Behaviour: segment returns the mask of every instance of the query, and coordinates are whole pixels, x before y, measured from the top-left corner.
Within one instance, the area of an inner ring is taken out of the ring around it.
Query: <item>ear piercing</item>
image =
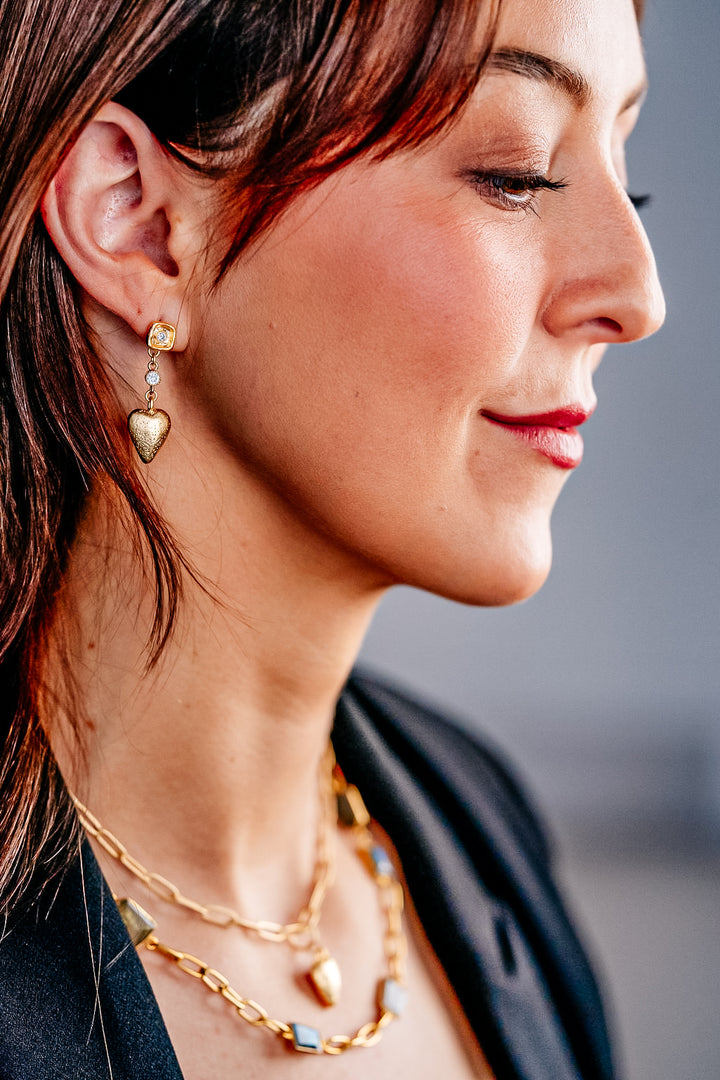
[[[149,359],[145,379],[149,389],[144,393],[148,408],[133,410],[128,417],[128,428],[134,445],[143,462],[148,463],[153,459],[165,441],[171,426],[170,416],[163,410],[154,408],[157,395],[156,388],[160,381],[160,375],[157,357],[161,351],[171,351],[174,345],[176,331],[174,325],[164,322],[154,322],[147,333],[147,342]]]

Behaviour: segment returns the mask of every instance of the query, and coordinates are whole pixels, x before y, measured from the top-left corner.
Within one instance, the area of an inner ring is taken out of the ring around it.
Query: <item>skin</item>
[[[312,872],[317,765],[326,744],[336,700],[377,602],[390,585],[402,581],[474,604],[510,604],[535,592],[550,568],[550,513],[569,472],[487,420],[485,411],[519,415],[594,403],[591,377],[607,345],[649,335],[662,323],[663,302],[646,236],[624,189],[623,145],[639,109],[625,106],[644,83],[642,55],[631,0],[507,0],[496,45],[542,53],[582,73],[591,93],[584,106],[548,80],[490,70],[458,124],[421,150],[354,164],[294,203],[253,252],[234,266],[216,291],[209,290],[208,237],[221,248],[229,237],[215,234],[218,192],[171,161],[133,114],[109,104],[83,133],[44,198],[43,214],[56,245],[84,289],[86,306],[127,411],[141,404],[147,326],[160,317],[178,326],[177,352],[162,358],[158,403],[174,420],[169,440],[144,474],[154,498],[212,593],[189,587],[178,628],[159,664],[148,674],[143,650],[151,599],[127,537],[110,529],[104,493],[95,493],[78,540],[66,588],[69,646],[86,728],[87,756],[81,769],[62,715],[51,725],[54,747],[69,781],[136,856],[198,898],[284,921],[303,903]],[[268,1037],[228,1021],[158,957],[142,956],[187,1079],[244,1069],[243,1075],[325,1076],[325,1061],[289,1057]],[[488,1076],[478,1049],[451,1007],[452,995],[418,928],[409,958],[413,1006],[371,1053],[374,1077],[456,1075]],[[109,882],[161,916],[164,939],[207,958],[254,998],[327,1029],[329,1021],[292,980],[294,959],[287,950],[220,933],[151,898],[102,855]],[[348,1032],[368,1018],[380,961],[381,926],[372,887],[351,851],[341,844],[337,879],[323,916],[323,932],[353,981],[330,1026]],[[543,174],[567,187],[536,192],[527,207],[510,207],[490,184],[471,179],[470,172]],[[368,1061],[359,1053],[343,1057],[342,1076],[367,1075]]]

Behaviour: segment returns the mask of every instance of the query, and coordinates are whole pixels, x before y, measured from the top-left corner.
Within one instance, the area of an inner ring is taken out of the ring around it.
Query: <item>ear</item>
[[[135,114],[114,102],[104,105],[74,143],[42,199],[41,209],[45,225],[58,251],[81,287],[103,306],[119,316],[143,339],[151,322],[166,321],[177,327],[175,349],[180,352],[188,345],[190,313],[184,303],[196,263],[204,224],[198,216],[204,200],[197,198],[197,179],[188,175],[184,167],[169,155]]]

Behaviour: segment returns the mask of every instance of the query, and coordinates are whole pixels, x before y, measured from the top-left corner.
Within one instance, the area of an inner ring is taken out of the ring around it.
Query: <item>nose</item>
[[[586,193],[582,203],[567,207],[568,214],[563,220],[564,235],[554,258],[554,282],[543,312],[544,326],[554,336],[572,334],[592,343],[612,343],[636,341],[649,336],[659,329],[665,319],[665,303],[652,250],[637,212],[614,174],[605,177],[605,182]]]

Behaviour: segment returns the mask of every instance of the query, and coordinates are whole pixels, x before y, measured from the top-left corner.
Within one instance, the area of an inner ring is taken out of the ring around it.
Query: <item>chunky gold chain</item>
[[[404,899],[402,884],[389,872],[388,865],[383,860],[382,869],[373,871],[380,894],[386,925],[383,942],[388,974],[378,986],[378,1019],[365,1023],[352,1035],[337,1034],[326,1037],[312,1027],[285,1022],[272,1017],[265,1008],[253,999],[244,997],[232,988],[224,975],[197,957],[163,944],[152,932],[143,942],[145,947],[166,957],[184,973],[200,981],[208,990],[221,996],[233,1009],[238,1017],[254,1027],[262,1028],[288,1042],[293,1048],[302,1052],[338,1055],[352,1048],[373,1046],[380,1040],[384,1028],[402,1013],[406,997],[403,982],[407,945],[402,926]],[[369,853],[377,850],[366,827],[357,826],[359,851],[365,859]]]
[[[229,1003],[239,1017],[254,1027],[263,1028],[291,1043],[295,1043],[294,1026],[271,1017],[262,1005],[252,999],[243,997],[234,990],[222,974],[192,955],[170,948],[152,935],[144,943],[149,950],[165,956],[176,964],[180,970],[198,980],[211,991],[218,994]],[[358,1029],[354,1035],[334,1035],[320,1039],[320,1053],[337,1055],[355,1047],[369,1047],[378,1042],[384,1029],[395,1017],[394,1013],[380,1006],[378,1019],[367,1023]]]
[[[317,945],[315,932],[319,922],[323,903],[334,874],[334,856],[332,843],[333,827],[336,817],[333,781],[321,783],[321,810],[319,818],[314,874],[309,898],[294,920],[286,924],[263,920],[249,920],[233,908],[214,904],[203,904],[188,897],[169,879],[148,869],[133,857],[117,837],[71,792],[71,797],[85,831],[95,839],[105,852],[122,865],[160,899],[191,911],[207,922],[222,928],[236,927],[256,934],[265,941],[286,943],[299,950],[308,950]],[[331,748],[323,759],[323,773],[329,768],[332,776],[334,760]]]
[[[132,899],[114,897],[134,943],[167,958],[181,971],[226,1000],[239,1018],[280,1038],[297,1051],[316,1054],[339,1055],[352,1048],[372,1046],[379,1041],[386,1026],[403,1012],[407,993],[404,984],[407,943],[403,928],[404,891],[387,854],[376,842],[370,830],[370,817],[357,788],[347,783],[329,748],[330,780],[328,796],[336,806],[339,822],[352,831],[357,852],[374,878],[384,921],[383,944],[386,966],[386,975],[378,984],[377,1018],[366,1023],[352,1035],[337,1034],[326,1037],[309,1025],[275,1019],[259,1003],[238,993],[223,974],[199,958],[161,942],[155,934],[156,922]],[[318,867],[310,900],[293,924],[279,924],[246,920],[231,908],[199,904],[186,897],[168,880],[149,871],[128,853],[126,849],[77,798],[73,796],[82,824],[101,846],[162,899],[193,911],[209,922],[222,927],[237,925],[255,932],[267,940],[288,942],[298,948],[317,947],[316,929],[323,898],[329,884],[333,866],[327,824],[331,816],[323,811],[318,840]]]

